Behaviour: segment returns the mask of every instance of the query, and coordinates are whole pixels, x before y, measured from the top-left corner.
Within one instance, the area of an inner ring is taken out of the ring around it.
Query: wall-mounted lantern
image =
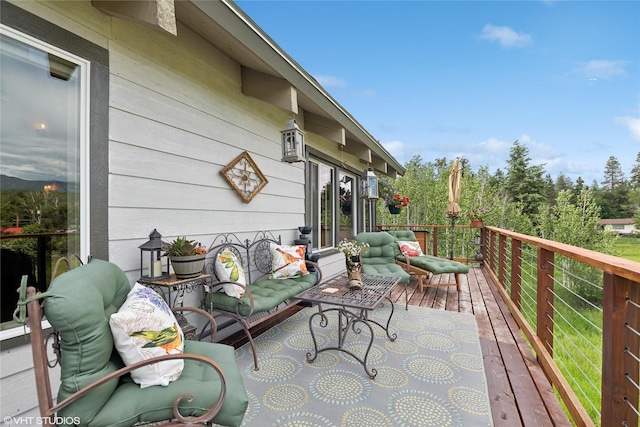
[[[362,197],[366,199],[379,199],[378,190],[378,177],[374,173],[372,168],[366,168],[362,176]]]
[[[151,279],[155,280],[167,278],[169,277],[169,263],[168,258],[164,258],[164,264],[162,259],[163,244],[160,233],[155,228],[149,235],[149,241],[139,246],[140,252],[140,275],[142,279],[151,280]]]
[[[295,162],[305,161],[304,152],[304,132],[300,130],[295,120],[296,119],[290,119],[287,123],[286,128],[281,131],[282,153],[282,161],[290,163]]]

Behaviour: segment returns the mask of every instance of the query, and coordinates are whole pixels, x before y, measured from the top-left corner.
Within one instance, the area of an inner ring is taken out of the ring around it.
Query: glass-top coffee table
[[[360,290],[350,290],[348,286],[348,280],[345,274],[296,295],[296,299],[318,304],[318,312],[313,313],[309,320],[309,327],[314,345],[314,352],[306,353],[307,361],[312,362],[316,359],[319,353],[329,350],[338,350],[350,355],[358,361],[364,368],[369,377],[373,379],[377,374],[377,369],[367,369],[367,359],[374,340],[373,323],[383,329],[392,342],[397,338],[397,334],[390,331],[389,327],[394,310],[394,304],[389,296],[392,290],[399,282],[399,277],[362,274],[362,280],[365,286]],[[330,312],[336,312],[338,316],[338,345],[319,349],[314,330],[314,318],[319,317],[318,327],[325,328],[329,325],[328,316]],[[360,334],[362,326],[368,328],[370,333],[370,339],[364,357],[360,357],[344,347],[346,335],[350,329],[356,334]],[[369,318],[368,313],[380,305],[385,299],[390,304],[391,310],[385,325]],[[330,305],[326,309],[323,304]]]

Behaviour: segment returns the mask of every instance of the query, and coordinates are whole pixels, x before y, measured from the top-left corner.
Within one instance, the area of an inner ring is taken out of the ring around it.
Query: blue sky
[[[545,171],[555,178],[560,171],[575,181],[580,175],[588,185],[594,180],[601,182],[606,161],[612,155],[619,160],[627,178],[640,150],[640,1],[308,1],[237,0],[237,4],[279,45],[310,74],[377,139],[402,163],[419,154],[424,161],[465,156],[474,170],[487,165],[492,173],[499,168],[506,169],[510,149],[515,139],[528,146],[532,164],[545,164]]]

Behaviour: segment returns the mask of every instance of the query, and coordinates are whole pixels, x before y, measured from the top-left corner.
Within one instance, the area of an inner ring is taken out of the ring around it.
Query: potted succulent
[[[206,256],[208,252],[207,248],[193,240],[187,240],[186,237],[179,237],[163,248],[165,251],[164,256],[168,256],[170,260],[177,278],[180,279],[186,279],[198,277],[202,272]]]

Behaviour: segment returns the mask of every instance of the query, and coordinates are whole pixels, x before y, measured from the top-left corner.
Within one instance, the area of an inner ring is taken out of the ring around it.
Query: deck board
[[[459,293],[454,286],[426,287],[423,293],[417,291],[417,279],[413,278],[408,288],[409,304],[436,309],[473,314],[477,320],[480,344],[482,351],[493,420],[495,427],[530,426],[567,426],[571,425],[542,370],[521,333],[515,320],[502,300],[496,286],[480,267],[471,267],[469,274],[464,276]],[[405,305],[405,287],[399,286],[389,295],[398,308]],[[261,332],[276,324],[299,309],[295,305],[280,316],[271,319],[264,325],[259,325]],[[241,332],[234,337],[227,338],[226,343],[236,346],[243,345],[247,340]],[[431,279],[440,283],[452,283],[454,279],[453,275],[444,274]]]
[[[409,289],[410,300],[409,304],[432,308],[472,314],[476,317],[483,356],[494,425],[508,427],[521,425],[530,426],[571,425],[543,372],[521,333],[515,320],[500,297],[495,285],[489,277],[484,275],[481,267],[471,267],[469,274],[463,277],[460,293],[453,287],[427,287],[422,295],[416,289]],[[456,279],[451,275],[442,274],[431,279],[436,283],[451,283]],[[417,284],[412,279],[411,288]],[[404,302],[404,293],[401,300],[394,300]]]

